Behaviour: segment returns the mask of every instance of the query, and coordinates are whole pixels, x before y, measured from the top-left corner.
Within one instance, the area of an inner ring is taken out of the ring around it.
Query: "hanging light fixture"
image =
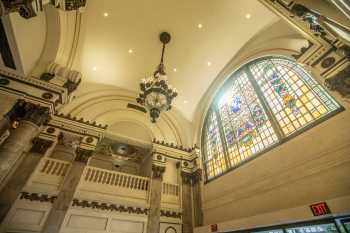
[[[157,119],[162,111],[167,111],[171,109],[171,105],[173,100],[178,94],[175,88],[171,87],[168,83],[165,71],[165,67],[163,62],[166,43],[167,44],[170,42],[171,38],[170,34],[166,32],[162,32],[159,38],[163,45],[160,64],[158,66],[152,77],[146,79],[142,79],[140,83],[140,90],[139,95],[136,99],[137,103],[143,105],[149,111],[152,123],[155,123]]]

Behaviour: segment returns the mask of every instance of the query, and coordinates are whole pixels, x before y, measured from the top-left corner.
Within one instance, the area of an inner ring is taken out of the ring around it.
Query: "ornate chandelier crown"
[[[161,111],[167,111],[171,109],[171,105],[173,100],[178,94],[175,88],[172,87],[168,82],[165,71],[165,67],[163,62],[165,49],[166,44],[170,42],[171,38],[170,34],[166,32],[162,32],[159,38],[163,45],[161,59],[160,63],[157,68],[152,77],[146,79],[142,79],[140,83],[140,90],[139,95],[136,99],[137,103],[143,105],[149,111],[152,123],[155,123],[157,118],[159,118]]]

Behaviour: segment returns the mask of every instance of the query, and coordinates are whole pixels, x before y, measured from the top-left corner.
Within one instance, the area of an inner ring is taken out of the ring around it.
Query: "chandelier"
[[[172,87],[168,82],[165,71],[165,67],[163,61],[166,43],[167,44],[170,42],[171,38],[170,34],[166,32],[162,32],[159,38],[163,45],[160,63],[157,68],[152,77],[146,79],[142,79],[140,83],[140,90],[139,95],[136,99],[137,103],[143,106],[149,111],[152,123],[155,123],[157,119],[162,111],[167,111],[171,109],[171,105],[173,100],[178,94],[175,88]]]

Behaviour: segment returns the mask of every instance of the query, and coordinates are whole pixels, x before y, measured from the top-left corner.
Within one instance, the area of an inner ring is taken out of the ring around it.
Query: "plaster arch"
[[[246,44],[228,64],[224,68],[220,73],[202,98],[197,108],[194,123],[194,144],[201,145],[201,138],[202,130],[207,112],[214,98],[227,79],[242,66],[256,59],[267,56],[285,56],[293,59],[292,54],[299,54],[301,47],[307,47],[309,42],[294,31],[289,29],[281,20],[270,27],[264,30],[259,33],[249,41]],[[280,34],[274,35],[269,32],[276,31],[283,26],[288,28],[286,29]]]
[[[175,109],[169,112],[163,113],[156,124],[152,124],[149,119],[148,115],[142,112],[127,108],[127,104],[130,103],[136,104],[135,99],[136,94],[130,91],[106,85],[84,84],[86,86],[81,89],[85,91],[81,92],[77,91],[76,96],[71,103],[59,110],[63,113],[72,115],[79,118],[81,117],[111,126],[120,121],[131,120],[137,122],[141,122],[153,132],[154,138],[186,147],[191,147],[192,138],[191,124],[185,120],[179,112]],[[90,92],[89,90],[89,86],[93,86]]]

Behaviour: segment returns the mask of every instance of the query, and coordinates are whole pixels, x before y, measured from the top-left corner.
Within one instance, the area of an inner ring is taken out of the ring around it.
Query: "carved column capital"
[[[20,99],[19,99],[10,110],[9,112],[4,115],[10,119],[10,121],[17,121],[25,116],[25,108],[26,102],[24,100]]]
[[[81,8],[85,7],[86,3],[86,0],[51,0],[51,3],[57,8],[59,8],[63,10],[68,11],[79,10]]]
[[[342,71],[330,78],[325,80],[325,84],[328,89],[333,91],[337,91],[338,93],[344,97],[350,97],[350,75],[349,77],[350,71],[350,65],[349,65]]]
[[[198,169],[194,172],[193,173],[192,175],[193,179],[193,184],[199,183],[202,179],[202,169]]]
[[[152,166],[153,176],[151,176],[155,179],[162,179],[163,173],[165,172],[165,168],[164,166],[160,166],[156,165],[153,164]]]
[[[63,133],[61,132],[58,137],[58,145],[63,145],[63,146],[71,148],[75,150],[77,149],[80,143],[80,137],[77,137],[79,136]]]
[[[76,151],[76,155],[75,160],[77,162],[81,162],[86,164],[89,158],[93,155],[94,151],[93,150],[89,150],[78,147]]]
[[[53,144],[53,141],[44,139],[39,137],[37,137],[32,140],[33,145],[30,151],[32,153],[36,153],[42,155],[44,155],[47,151]]]
[[[54,83],[57,85],[62,85],[65,89],[66,87],[69,94],[76,90],[81,82],[82,78],[82,73],[74,70],[71,70],[56,63],[51,63],[47,68],[46,72],[41,75],[40,79],[45,81]],[[56,79],[55,76],[61,77],[60,79]]]
[[[185,184],[195,184],[201,181],[202,179],[202,170],[200,169],[195,170],[197,171],[191,172],[193,173],[183,171],[181,172],[182,182]]]
[[[182,171],[181,173],[182,181],[183,184],[190,184],[191,186],[192,182],[192,174],[187,172]]]
[[[1,10],[1,16],[4,15],[14,12],[18,12],[20,16],[21,16],[26,19],[28,19],[36,16],[36,13],[33,7],[32,2],[35,0],[18,0],[14,1],[8,0],[0,0]]]
[[[39,105],[36,105],[31,103],[27,103],[24,105],[24,109],[25,113],[22,120],[29,121],[37,125],[37,126],[41,126],[48,120],[50,116],[49,114],[49,110],[47,107],[43,107]]]

